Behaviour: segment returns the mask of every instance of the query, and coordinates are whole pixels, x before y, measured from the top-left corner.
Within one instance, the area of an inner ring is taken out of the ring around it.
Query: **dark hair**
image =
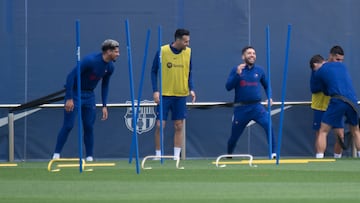
[[[337,45],[333,46],[330,50],[330,54],[335,55],[339,55],[344,56],[344,51],[341,46]]]
[[[109,39],[105,40],[102,44],[102,47],[101,48],[103,52],[106,52],[108,50],[113,50],[119,47],[119,43],[115,40],[111,39]]]
[[[325,61],[325,59],[319,54],[315,55],[310,59],[309,65],[310,63],[310,68],[313,69],[314,69],[314,64],[317,63],[321,63]]]
[[[247,46],[242,49],[242,54],[243,54],[249,49],[254,49],[255,51],[255,48],[251,46]]]
[[[189,36],[190,34],[190,32],[188,30],[184,29],[180,28],[182,29],[177,29],[174,35],[175,39],[175,41],[178,39],[182,39],[182,38],[184,35]]]

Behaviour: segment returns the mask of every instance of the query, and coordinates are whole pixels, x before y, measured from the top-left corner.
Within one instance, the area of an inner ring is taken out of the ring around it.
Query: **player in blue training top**
[[[228,91],[235,90],[235,97],[234,101],[235,105],[233,118],[231,135],[228,141],[227,153],[232,154],[236,146],[238,140],[248,123],[252,120],[260,124],[267,134],[269,129],[269,118],[268,113],[264,106],[261,104],[262,94],[262,87],[267,91],[269,87],[263,68],[255,65],[256,57],[256,53],[254,47],[248,46],[242,49],[242,57],[243,63],[237,66],[233,67],[226,83],[226,88]],[[274,133],[272,133],[272,152],[275,152],[275,144]],[[270,157],[274,158],[276,157],[276,153],[272,153]],[[270,103],[272,103],[272,99],[270,97]]]
[[[316,158],[323,158],[327,142],[327,135],[332,128],[339,128],[343,126],[343,117],[346,116],[346,121],[349,125],[350,132],[353,136],[354,143],[358,151],[357,153],[360,157],[360,133],[358,124],[359,120],[357,109],[357,97],[348,71],[345,65],[339,62],[325,62],[322,57],[316,57],[319,55],[315,55],[311,60],[313,64],[317,64],[321,67],[316,71],[314,73],[310,84],[312,93],[322,92],[331,97],[328,107],[323,116],[319,132],[319,136],[317,138],[318,148]]]
[[[84,135],[84,141],[86,153],[86,161],[93,161],[93,152],[94,140],[93,127],[96,115],[96,107],[94,90],[101,79],[102,81],[101,89],[102,105],[103,103],[102,112],[102,120],[106,120],[108,118],[107,101],[110,77],[114,70],[114,63],[119,55],[119,44],[116,40],[108,39],[102,43],[102,52],[88,55],[84,57],[80,63],[81,79],[81,98],[82,102],[81,106]],[[53,159],[59,159],[61,152],[70,132],[73,127],[78,105],[77,100],[78,96],[77,91],[77,69],[76,67],[68,74],[65,87],[66,88],[63,125],[58,135],[55,151],[53,155]]]
[[[322,92],[318,92],[316,93],[312,93],[311,104],[311,109],[313,109],[314,116],[313,123],[313,130],[315,130],[315,142],[319,134],[319,131],[322,117],[328,106],[331,97],[326,95]],[[333,130],[336,140],[334,147],[334,158],[341,158],[343,149],[340,144],[339,139],[344,140],[344,127],[340,128],[334,128]],[[328,62],[344,62],[344,51],[340,45],[336,45],[331,48],[329,53]],[[312,60],[310,60],[310,66],[312,70],[311,77],[313,77],[314,72],[322,66],[318,64],[312,63]],[[318,151],[318,143],[316,142],[315,143],[315,151]],[[314,60],[320,57],[323,57],[319,55],[314,56]]]

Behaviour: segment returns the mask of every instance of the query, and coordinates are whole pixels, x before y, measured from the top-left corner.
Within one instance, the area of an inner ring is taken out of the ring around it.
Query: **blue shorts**
[[[345,115],[346,118],[346,123],[350,124],[350,125],[354,126],[358,125],[359,120],[357,113],[352,107],[352,106],[339,99],[331,99],[328,107],[326,112],[325,112],[321,121],[333,127],[334,128],[343,128],[343,123],[344,123],[343,119]]]
[[[322,120],[323,115],[325,111],[317,110],[314,109],[313,112],[314,112],[313,117],[313,125],[312,129],[316,131],[318,131],[320,128]]]
[[[163,96],[163,102],[162,100],[163,106],[163,120],[167,120],[168,114],[170,110],[171,112],[171,119],[174,120],[182,120],[186,118],[187,111],[186,106],[186,97],[168,96]],[[157,116],[157,120],[161,119],[160,118],[159,116],[160,114],[160,107],[158,104],[156,111]]]

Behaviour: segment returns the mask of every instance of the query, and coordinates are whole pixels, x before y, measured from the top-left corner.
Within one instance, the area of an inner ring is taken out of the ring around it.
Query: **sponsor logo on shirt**
[[[182,64],[174,64],[170,62],[167,63],[167,68],[173,68],[171,67],[178,68],[182,68],[185,66]]]
[[[250,82],[243,80],[240,81],[240,85],[241,87],[248,86],[256,86],[259,84],[256,82]]]

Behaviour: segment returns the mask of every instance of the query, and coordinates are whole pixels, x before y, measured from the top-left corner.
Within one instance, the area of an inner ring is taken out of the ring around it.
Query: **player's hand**
[[[107,107],[102,107],[102,119],[100,120],[107,120],[108,118],[108,114]]]
[[[196,95],[194,91],[190,91],[190,95],[192,96],[192,102],[193,104],[196,100]]]
[[[237,71],[236,70],[237,74],[241,75],[239,74],[241,74],[243,69],[245,68],[246,64],[244,63],[239,65],[238,64]]]
[[[159,104],[160,103],[160,99],[159,96],[160,98],[159,94],[160,95],[158,91],[157,91],[153,93],[153,99],[155,103]]]
[[[66,111],[66,112],[70,112],[73,111],[74,107],[74,104],[73,99],[67,99],[65,105],[65,107],[64,107]]]

